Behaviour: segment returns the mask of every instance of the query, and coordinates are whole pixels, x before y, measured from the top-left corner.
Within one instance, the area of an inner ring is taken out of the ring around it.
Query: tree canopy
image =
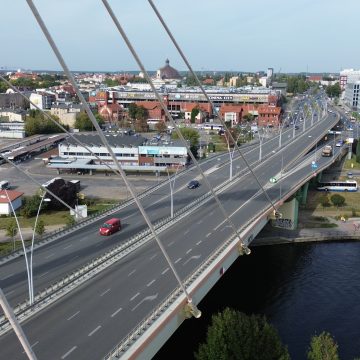
[[[29,115],[26,119],[25,124],[25,131],[28,136],[39,134],[46,134],[59,133],[63,132],[55,123],[48,119],[38,110],[30,110]],[[50,115],[52,119],[59,123],[59,120],[58,116]]]
[[[337,344],[330,334],[326,332],[322,332],[320,335],[312,337],[309,350],[307,356],[309,360],[339,360],[338,351],[338,346]]]
[[[190,128],[181,128],[179,129],[185,140],[190,140],[190,146],[196,146],[198,145],[200,136],[197,130]],[[177,139],[179,138],[177,133],[175,132],[173,132],[172,137],[173,139]]]
[[[200,345],[194,357],[198,360],[226,360],[230,359],[237,360],[289,360],[290,358],[287,348],[283,345],[275,328],[266,321],[265,317],[254,315],[249,316],[238,311],[226,308],[223,312],[213,315],[211,324],[208,329],[206,342]]]
[[[332,98],[336,97],[338,98],[340,96],[341,92],[340,84],[338,82],[333,85],[331,85],[327,86],[326,91],[327,95]]]
[[[80,130],[81,131],[90,131],[94,130],[94,127],[91,121],[86,112],[81,112],[77,114],[75,122],[74,127]],[[104,120],[97,114],[96,113],[95,117],[97,121],[100,126],[104,124]]]
[[[338,194],[333,194],[330,198],[330,199],[333,204],[333,205],[338,207],[344,205],[345,201],[345,198],[342,196]]]

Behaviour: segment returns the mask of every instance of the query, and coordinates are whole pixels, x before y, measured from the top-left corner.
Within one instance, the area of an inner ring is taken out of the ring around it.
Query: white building
[[[56,100],[55,95],[50,93],[44,92],[39,92],[37,93],[32,93],[30,96],[30,101],[36,105],[38,107],[43,110],[48,109],[50,109],[52,105],[55,101]],[[30,105],[30,109],[36,109],[36,107],[31,104]]]
[[[274,70],[273,68],[268,68],[267,71],[267,78],[272,78]]]
[[[345,89],[344,101],[349,107],[355,109],[353,110],[357,110],[360,109],[359,95],[360,91],[360,80],[353,83],[347,83]]]
[[[0,193],[0,215],[10,215],[12,212],[11,204],[15,211],[22,206],[22,199],[23,193],[21,192],[10,190],[4,191],[6,190],[1,190]]]
[[[179,141],[163,140],[157,137],[149,140],[141,136],[136,136],[117,134],[105,134],[108,141],[117,159],[123,168],[129,171],[154,171],[158,169],[165,172],[166,167],[175,168],[179,166],[184,167],[187,162],[187,148]],[[94,156],[84,147],[76,143],[73,139],[69,138],[65,141],[59,144],[59,159],[50,160],[49,167],[58,169],[67,167],[70,168],[81,168],[90,170],[105,170],[104,162],[113,167],[115,166],[113,159],[106,148],[102,143],[98,135],[90,134],[76,134],[75,136],[93,152],[99,159]],[[68,159],[68,161],[64,161],[60,159]],[[78,164],[74,163],[78,160]]]
[[[346,88],[346,84],[349,83],[353,83],[359,81],[360,81],[360,70],[349,69],[345,69],[340,72],[340,79],[339,77],[340,85],[341,89],[343,90]]]
[[[58,104],[56,105],[52,105],[51,108],[51,115],[54,115],[58,117],[62,125],[67,125],[71,128],[73,128],[75,123],[77,114],[79,114],[82,110],[83,109],[82,105],[76,104],[68,104],[70,105],[62,104]]]

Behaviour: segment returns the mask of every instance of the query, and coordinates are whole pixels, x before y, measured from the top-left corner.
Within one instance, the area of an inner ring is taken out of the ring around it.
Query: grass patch
[[[319,228],[333,228],[338,227],[338,225],[334,223],[325,223],[321,224],[318,225],[320,225]]]
[[[357,155],[353,154],[351,159],[346,159],[344,162],[343,166],[343,170],[351,171],[352,170],[359,170],[360,168],[360,163],[356,162],[356,156]],[[353,163],[353,167],[351,166]]]
[[[38,218],[43,220],[45,226],[58,225],[63,225],[67,223],[67,217],[69,213],[69,210],[63,210],[59,211],[51,210],[42,210]],[[88,216],[96,214],[97,212],[105,210],[109,208],[118,203],[118,201],[109,199],[91,199],[90,204],[88,204]],[[17,212],[17,217],[21,228],[33,228],[35,221],[35,216],[30,218],[26,218],[19,215],[19,212]],[[0,229],[6,229],[7,225],[13,218],[13,216],[9,216],[7,217],[0,217]]]

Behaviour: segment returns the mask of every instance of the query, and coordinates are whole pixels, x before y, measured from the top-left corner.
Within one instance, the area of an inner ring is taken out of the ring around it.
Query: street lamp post
[[[33,273],[33,256],[34,242],[36,229],[39,216],[39,215],[43,201],[49,202],[52,200],[48,198],[45,198],[46,193],[45,191],[41,197],[41,200],[38,209],[37,214],[35,220],[33,232],[32,237],[30,253],[30,285],[31,293],[30,304],[32,305],[34,301],[34,292]]]
[[[171,217],[172,219],[174,215],[173,204],[173,195],[175,184],[176,176],[178,171],[180,167],[181,166],[178,166],[174,176],[173,180],[171,179],[168,168],[166,168],[169,180],[170,190],[170,194],[171,212]]]
[[[227,141],[229,156],[230,163],[229,176],[229,180],[231,181],[233,176],[232,172],[233,168],[233,162],[234,152],[236,148],[235,145],[232,151],[230,149],[230,142],[229,138],[225,135],[225,138]],[[237,137],[235,141],[237,144],[237,142],[241,135],[241,132]]]

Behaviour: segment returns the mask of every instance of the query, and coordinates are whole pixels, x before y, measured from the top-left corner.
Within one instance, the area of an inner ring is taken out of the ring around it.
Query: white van
[[[10,185],[9,181],[5,180],[3,181],[1,181],[0,184],[0,190],[9,189],[10,189]]]

